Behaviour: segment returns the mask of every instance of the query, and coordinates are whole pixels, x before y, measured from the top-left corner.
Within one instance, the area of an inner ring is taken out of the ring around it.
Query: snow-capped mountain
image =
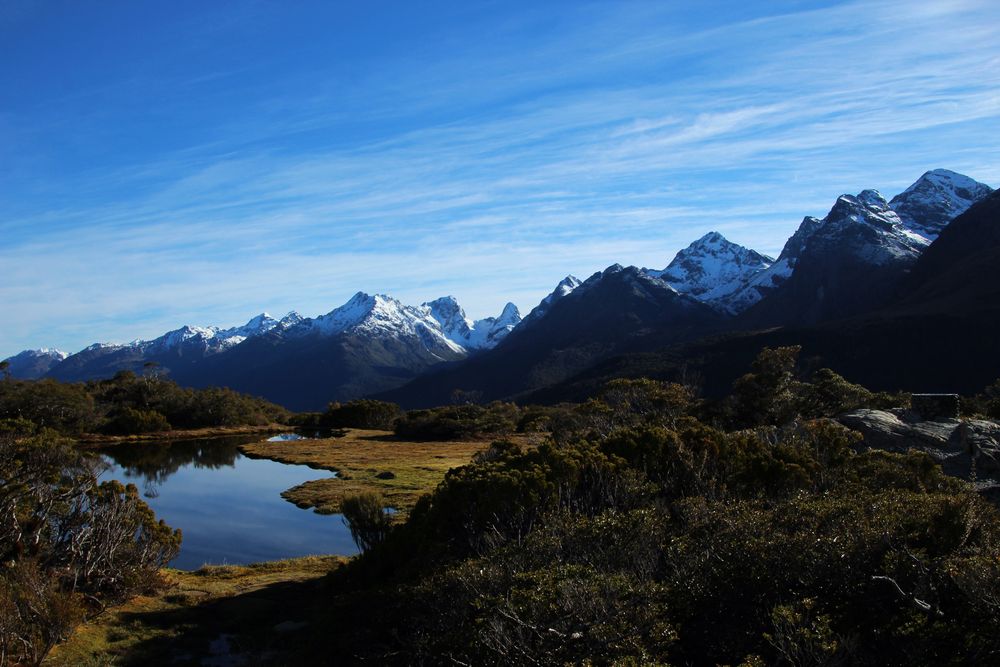
[[[777,261],[768,269],[755,276],[745,290],[737,295],[740,303],[755,304],[748,317],[755,325],[791,324],[808,324],[865,310],[883,299],[929,244],[927,239],[907,229],[882,195],[877,190],[865,190],[856,195],[842,195],[823,219],[807,217],[786,244]]]
[[[152,361],[177,382],[193,386],[222,385],[268,397],[299,409],[318,409],[331,400],[344,400],[398,385],[437,363],[461,360],[472,352],[495,347],[521,320],[515,305],[508,303],[499,316],[470,322],[453,296],[411,307],[388,295],[359,292],[341,306],[315,318],[304,318],[294,311],[279,320],[263,312],[241,326],[229,328],[185,326],[148,341],[139,340],[125,345],[95,343],[50,368],[49,376],[68,381],[104,378],[123,370],[139,373]]]
[[[813,254],[819,251],[847,251],[864,263],[880,266],[899,261],[913,262],[930,243],[927,239],[909,230],[881,194],[876,190],[865,190],[855,196],[842,195],[828,214],[805,241],[802,254]]]
[[[621,352],[656,348],[716,331],[729,319],[711,307],[688,295],[680,293],[665,282],[633,266],[625,267],[615,264],[581,282],[569,277],[541,305],[543,314],[526,317],[501,345],[426,375],[399,389],[388,391],[383,397],[411,407],[446,404],[455,389],[477,393],[483,400],[520,395],[566,379]]]
[[[8,365],[6,371],[11,377],[21,379],[36,379],[43,376],[55,365],[61,362],[70,355],[65,352],[55,349],[42,348],[34,350],[25,350],[4,360]]]
[[[764,270],[752,276],[743,288],[735,291],[727,298],[730,312],[739,313],[754,305],[783,284],[794,274],[806,255],[823,262],[822,255],[840,256],[848,253],[863,264],[877,266],[900,262],[913,262],[929,243],[927,239],[909,230],[881,194],[875,190],[865,190],[856,195],[841,195],[825,218],[805,217],[796,232],[789,238],[777,260]]]
[[[425,303],[421,306],[438,324],[446,337],[453,342],[470,351],[492,348],[502,340],[521,320],[519,311],[513,303],[508,302],[499,316],[485,318],[473,321],[468,318],[454,296],[447,296]]]
[[[303,319],[298,313],[292,311],[278,321],[265,312],[250,319],[245,325],[224,329],[212,326],[208,327],[185,326],[167,333],[150,341],[136,341],[129,345],[150,353],[161,353],[182,348],[186,348],[212,354],[231,348],[249,338],[262,335],[276,329],[283,330],[300,323]]]
[[[289,327],[288,336],[320,335],[331,336],[345,332],[362,333],[373,336],[418,336],[425,339],[429,349],[443,345],[455,353],[462,354],[495,346],[521,321],[517,306],[508,302],[499,316],[474,321],[469,319],[455,297],[447,296],[416,306],[409,306],[390,296],[382,294],[370,295],[359,291],[347,303],[317,318],[301,320],[296,326]]]
[[[359,292],[343,305],[322,316],[304,320],[286,329],[251,338],[224,353],[210,357],[188,377],[191,384],[221,383],[241,391],[261,395],[295,409],[320,410],[329,402],[346,400],[397,387],[440,363],[458,361],[468,357],[471,349],[462,343],[494,344],[486,338],[492,332],[496,339],[505,334],[517,319],[517,309],[510,305],[500,318],[488,318],[470,327],[455,299],[444,298],[421,306],[409,306],[388,295]]]
[[[662,279],[675,289],[726,312],[737,312],[740,305],[731,303],[735,293],[740,291],[756,276],[770,267],[775,260],[755,251],[729,241],[721,234],[713,231],[700,238],[678,253],[664,270],[642,269],[649,275]]]
[[[528,313],[522,320],[522,324],[526,324],[537,320],[543,316],[550,308],[554,303],[568,295],[581,286],[582,282],[573,275],[568,275],[561,281],[557,285],[554,290],[541,300],[539,304]]]
[[[889,205],[899,216],[906,228],[930,241],[935,240],[946,225],[954,218],[963,213],[973,204],[986,198],[994,190],[988,186],[964,175],[944,169],[935,169],[924,174],[914,183],[890,201]]]
[[[313,335],[329,337],[347,332],[372,338],[414,338],[420,341],[431,353],[444,358],[453,354],[464,355],[465,349],[452,341],[445,335],[439,324],[424,308],[405,305],[396,299],[384,294],[370,295],[359,291],[345,304],[317,318],[304,320],[289,330],[287,334],[291,337]]]
[[[818,324],[871,312],[896,299],[903,280],[939,233],[945,238],[950,219],[991,195],[991,188],[952,171],[931,170],[889,203],[876,189],[839,197],[824,218],[805,217],[776,260],[731,242],[713,231],[679,252],[663,271],[614,265],[583,282],[569,275],[522,320],[516,306],[508,302],[499,316],[471,321],[453,296],[411,307],[388,295],[358,292],[345,304],[313,319],[293,312],[278,320],[263,312],[241,326],[228,328],[185,326],[151,340],[123,344],[95,344],[73,355],[26,352],[8,360],[11,374],[33,373],[70,381],[109,377],[122,370],[140,372],[153,361],[174,379],[189,386],[222,385],[258,394],[297,409],[321,409],[327,401],[349,399],[397,387],[442,363],[434,382],[453,374],[457,384],[450,389],[483,391],[483,395],[508,396],[580,370],[618,350],[684,340],[709,332]],[[446,364],[471,358],[460,373]]]

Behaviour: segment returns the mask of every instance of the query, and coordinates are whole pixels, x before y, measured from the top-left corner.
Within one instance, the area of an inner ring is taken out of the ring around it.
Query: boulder
[[[866,447],[902,453],[914,449],[926,453],[939,463],[946,474],[974,480],[979,489],[1000,488],[1000,423],[984,420],[948,418],[924,419],[917,411],[898,409],[888,411],[861,409],[840,415],[837,419],[846,426],[861,433]]]

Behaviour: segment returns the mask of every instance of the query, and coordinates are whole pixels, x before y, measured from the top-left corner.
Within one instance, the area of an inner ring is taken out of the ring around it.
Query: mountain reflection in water
[[[340,515],[323,516],[297,507],[279,496],[285,489],[332,474],[302,466],[244,457],[239,451],[239,445],[262,440],[262,435],[155,443],[130,443],[107,448],[101,452],[110,469],[101,477],[136,484],[158,516],[184,533],[181,553],[170,565],[191,570],[205,564],[239,564],[316,554],[355,554],[357,550]]]

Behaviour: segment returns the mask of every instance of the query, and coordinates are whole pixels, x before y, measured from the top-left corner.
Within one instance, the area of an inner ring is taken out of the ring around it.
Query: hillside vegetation
[[[764,351],[723,402],[698,402],[685,387],[642,380],[615,380],[597,397],[571,410],[575,419],[562,419],[547,442],[531,450],[500,440],[466,466],[450,471],[435,492],[418,503],[407,520],[334,576],[333,589],[351,592],[332,601],[306,656],[317,661],[335,647],[355,660],[383,664],[683,664],[904,665],[985,664],[1000,660],[1000,515],[961,480],[945,476],[926,455],[863,451],[858,435],[826,417],[857,406],[888,407],[905,403],[908,397],[874,394],[826,370],[803,382],[796,377],[796,347]]]
[[[222,632],[242,646],[270,648],[252,656],[265,664],[562,664],[897,665],[993,664],[1000,656],[1000,514],[965,481],[945,475],[928,455],[868,450],[859,435],[830,418],[851,409],[906,407],[909,395],[872,392],[826,369],[802,374],[796,346],[763,350],[724,399],[700,399],[690,386],[647,380],[615,379],[583,403],[545,407],[456,405],[398,415],[393,406],[373,401],[331,406],[327,413],[301,417],[307,423],[338,423],[346,430],[333,439],[265,444],[248,448],[252,453],[343,470],[344,488],[323,489],[328,506],[342,508],[363,555],[333,569],[326,579],[297,589],[295,607],[263,612],[240,606],[288,598],[282,573],[250,597],[222,590],[204,600],[158,597],[128,616],[149,642],[107,620],[89,628],[56,657],[81,655],[115,664],[147,664],[154,646],[170,646],[170,634],[146,626],[160,617],[199,619],[177,636],[192,656]],[[32,557],[17,557],[3,571],[7,606],[21,604],[25,580],[72,604],[47,607],[53,615],[22,619],[41,651],[8,660],[37,661],[81,619],[158,581],[145,575],[124,588],[79,592],[59,569],[36,570],[42,578],[21,579]],[[168,560],[176,534],[149,524],[149,532],[132,532],[142,553],[153,553],[142,572]],[[967,413],[996,417],[1000,391],[997,384],[962,402]],[[93,496],[142,507],[133,490],[114,486]],[[20,452],[40,442],[34,425],[7,441]],[[295,611],[295,636],[277,642],[274,629]],[[210,611],[223,608],[254,623],[241,629]],[[396,431],[353,431],[357,423],[385,425],[391,417]],[[407,509],[392,521],[382,508],[394,505]]]
[[[130,371],[119,372],[112,379],[75,383],[62,383],[55,380],[16,380],[9,378],[0,381],[0,418],[23,419],[68,436],[89,433],[123,435],[162,432],[174,429],[194,429],[206,427],[259,426],[280,422],[287,422],[290,416],[287,410],[264,400],[244,395],[224,388],[188,389],[157,375],[154,368],[140,377]]]

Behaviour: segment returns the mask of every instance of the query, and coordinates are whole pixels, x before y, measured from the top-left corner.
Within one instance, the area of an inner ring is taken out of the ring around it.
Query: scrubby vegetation
[[[394,428],[397,435],[402,438],[414,440],[458,440],[509,434],[516,431],[521,413],[517,405],[497,401],[484,406],[473,404],[456,405],[431,409],[410,411],[395,422]]]
[[[383,430],[391,430],[395,421],[403,413],[396,404],[382,401],[367,399],[359,399],[342,404],[336,402],[329,404],[327,411],[318,417],[318,425],[322,427],[335,428],[349,428]]]
[[[970,397],[963,397],[962,402],[962,413],[971,416],[982,416],[993,419],[1000,419],[1000,379],[988,387],[981,393]]]
[[[138,593],[157,587],[160,568],[176,555],[181,539],[180,533],[157,521],[132,485],[125,486],[115,481],[99,483],[100,461],[81,453],[51,430],[40,430],[25,420],[0,422],[0,664],[38,664],[56,643],[66,638],[73,627],[85,618]]]
[[[644,380],[615,380],[601,395],[582,405],[548,414],[554,435],[540,447],[526,449],[502,440],[447,476],[436,491],[419,502],[405,523],[394,528],[336,577],[334,589],[350,591],[351,604],[334,604],[312,651],[336,648],[360,659],[382,664],[794,664],[985,664],[1000,661],[1000,515],[962,481],[945,476],[926,455],[857,450],[858,436],[825,416],[853,407],[885,407],[904,397],[873,394],[825,370],[806,381],[797,378],[795,348],[766,350],[723,402],[700,402],[688,388]],[[464,415],[464,405],[438,414]]]
[[[353,539],[361,551],[365,551],[381,543],[385,538],[391,527],[390,515],[386,510],[385,500],[378,494],[374,492],[363,492],[345,497],[340,504],[341,513],[350,530]]]
[[[118,435],[147,433],[175,429],[261,425],[287,421],[290,415],[285,409],[261,399],[247,396],[224,388],[186,389],[151,372],[142,376],[123,370],[111,379],[72,384],[67,384],[48,379],[29,381],[6,379],[0,382],[0,418],[20,418],[67,435],[95,432]]]
[[[326,586],[301,602],[309,609],[310,628],[271,657],[280,664],[515,664],[926,665],[1000,663],[1000,514],[971,485],[947,475],[924,453],[897,454],[860,447],[859,435],[830,418],[848,409],[905,407],[908,395],[871,392],[824,368],[803,376],[795,347],[764,350],[726,398],[705,401],[692,386],[641,379],[615,379],[588,401],[574,405],[520,407],[509,403],[465,404],[399,414],[393,404],[357,400],[307,418],[346,430],[379,425],[380,431],[349,431],[329,440],[255,444],[248,452],[338,469],[340,478],[302,484],[297,502],[342,510],[362,555],[332,572]],[[13,601],[29,600],[45,631],[32,641],[44,651],[89,610],[154,580],[140,576],[123,588],[77,585],[29,554],[4,569],[1,617],[7,618]],[[961,404],[967,413],[990,416],[1000,391],[995,386]],[[132,401],[126,417],[143,424],[161,404]],[[134,491],[116,486],[93,497],[137,503]],[[157,534],[165,558],[171,533],[164,527]],[[108,405],[102,394],[86,393],[95,406]],[[405,508],[391,521],[385,506]],[[432,493],[417,497],[444,476]]]

